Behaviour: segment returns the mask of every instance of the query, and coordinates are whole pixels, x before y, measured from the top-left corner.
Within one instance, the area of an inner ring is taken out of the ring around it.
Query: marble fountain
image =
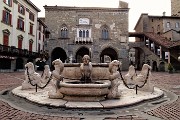
[[[30,62],[25,65],[26,68],[25,73],[25,79],[22,85],[12,90],[12,93],[17,96],[24,98],[30,101],[41,105],[45,105],[57,107],[74,108],[112,108],[128,106],[139,103],[149,100],[155,99],[163,96],[163,91],[156,87],[151,84],[152,75],[151,74],[151,66],[144,64],[141,71],[137,76],[134,66],[130,65],[128,73],[123,76],[120,69],[122,63],[118,60],[114,60],[110,63],[91,63],[89,55],[84,55],[83,59],[83,63],[64,63],[59,59],[54,60],[52,63],[55,69],[51,72],[48,65],[46,65],[43,74],[41,75],[34,70],[34,65]]]

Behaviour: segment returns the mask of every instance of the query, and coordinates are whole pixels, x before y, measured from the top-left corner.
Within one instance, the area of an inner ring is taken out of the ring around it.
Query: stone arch
[[[153,61],[152,66],[152,70],[154,71],[158,71],[157,62],[155,61]]]
[[[134,50],[135,54],[134,52],[135,56],[134,54],[135,58],[134,57],[135,60],[134,65],[136,69],[141,70],[142,67],[145,62],[147,62],[145,59],[145,53],[143,49],[139,47],[130,47],[129,50],[130,53],[131,49],[134,49],[135,51]],[[130,56],[129,57],[130,59]]]
[[[65,51],[65,50],[60,47],[57,47],[53,49],[51,53],[51,64],[53,60],[54,62],[55,59],[59,59],[64,63],[67,59],[67,55]]]
[[[17,58],[16,61],[16,70],[19,69],[23,69],[24,67],[24,60],[21,58]]]
[[[91,54],[89,50],[90,49],[84,46],[83,46],[79,48],[78,48],[76,52],[75,59],[76,62],[78,63],[82,63],[82,57],[87,54],[88,55],[89,55],[91,59],[91,55],[89,54]]]
[[[102,63],[107,62],[105,60],[107,56],[108,59],[109,57],[111,61],[114,60],[118,60],[118,54],[116,53],[118,53],[114,48],[110,47],[107,47],[103,49],[100,54],[100,63]]]
[[[159,71],[163,71],[164,73],[165,69],[165,63],[164,62],[160,62],[159,67]]]

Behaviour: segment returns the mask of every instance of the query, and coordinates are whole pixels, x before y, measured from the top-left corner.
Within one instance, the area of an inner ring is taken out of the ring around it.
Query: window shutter
[[[4,23],[5,21],[6,11],[4,10],[3,9],[2,20]]]
[[[23,32],[24,30],[24,21],[22,21],[23,27]]]
[[[34,13],[33,15],[33,22],[34,20]]]
[[[19,39],[18,42],[18,48],[22,49],[22,39]]]
[[[10,13],[9,16],[10,14],[9,18],[10,16],[9,20],[9,24],[12,25],[11,21],[12,23],[12,15]]]
[[[18,4],[18,11],[20,14],[20,4]]]
[[[10,7],[12,7],[12,0],[10,0]]]
[[[18,18],[17,23],[17,27],[19,30],[20,26],[20,20]]]
[[[23,15],[25,15],[25,9],[26,9],[23,5],[24,10],[23,8]]]
[[[8,42],[9,36],[4,34],[4,42],[3,40],[4,44],[3,42],[4,45],[8,46]]]

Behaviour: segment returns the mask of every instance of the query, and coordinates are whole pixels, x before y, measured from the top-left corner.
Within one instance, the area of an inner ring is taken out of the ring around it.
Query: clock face
[[[89,25],[89,19],[87,18],[80,18],[79,20],[79,24]]]

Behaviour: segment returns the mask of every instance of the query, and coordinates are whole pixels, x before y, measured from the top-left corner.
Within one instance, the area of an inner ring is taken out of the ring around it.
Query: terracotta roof
[[[164,47],[168,48],[177,47],[175,46],[180,46],[180,40],[178,41],[170,41],[170,40],[166,38],[153,33],[144,33],[144,35],[148,37],[154,42]]]

